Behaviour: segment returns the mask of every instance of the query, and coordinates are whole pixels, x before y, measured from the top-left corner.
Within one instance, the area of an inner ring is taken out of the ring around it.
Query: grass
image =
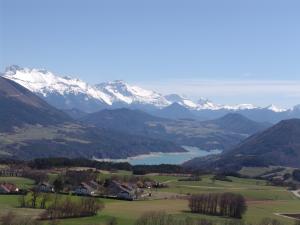
[[[244,218],[247,222],[251,222],[255,223],[266,217],[276,218],[282,221],[286,225],[293,225],[293,220],[277,216],[273,213],[300,213],[300,199],[297,198],[284,188],[280,187],[268,186],[264,181],[252,179],[246,179],[231,177],[232,182],[216,181],[212,181],[210,176],[203,176],[201,181],[178,181],[179,177],[169,176],[160,176],[156,174],[148,175],[152,179],[160,182],[164,182],[168,184],[168,188],[159,189],[154,192],[162,196],[166,196],[180,194],[190,194],[214,192],[235,192],[244,195],[248,201],[248,209]],[[166,199],[139,201],[123,201],[107,199],[102,199],[105,204],[105,209],[96,216],[92,217],[69,219],[60,220],[60,225],[89,225],[94,224],[101,225],[106,223],[111,217],[116,217],[119,225],[134,225],[136,219],[146,212],[153,211],[164,211],[177,217],[183,217],[206,218],[219,221],[229,220],[225,218],[202,215],[192,214],[188,212],[188,204],[187,200],[175,199]],[[26,209],[21,209],[17,208],[18,204],[18,196],[10,195],[12,196],[2,195],[0,198],[0,214],[12,210],[16,213],[35,216],[42,212],[40,210]],[[29,186],[34,183],[28,179],[20,178],[0,178],[2,181],[10,179],[10,182],[25,186]],[[101,178],[107,178],[114,175],[127,176],[132,175],[128,172],[120,171],[116,173],[105,172],[101,174]],[[79,199],[81,197],[71,197]]]
[[[21,177],[0,177],[0,183],[6,182],[8,183],[12,183],[16,185],[17,187],[22,188],[29,188],[33,186],[34,185],[34,181],[33,180]]]

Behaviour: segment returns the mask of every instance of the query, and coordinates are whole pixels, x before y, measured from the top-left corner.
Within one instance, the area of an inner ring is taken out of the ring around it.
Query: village
[[[16,194],[25,195],[30,192],[35,193],[57,193],[67,195],[85,196],[99,198],[109,198],[129,201],[150,199],[154,190],[161,188],[167,187],[167,185],[159,182],[154,181],[149,178],[142,176],[132,176],[124,174],[124,176],[117,175],[107,176],[108,172],[90,168],[77,168],[42,170],[37,170],[26,168],[7,167],[0,169],[0,177],[22,177],[32,179],[35,183],[33,187],[27,189],[23,189],[14,184],[7,182],[0,182],[0,194]]]

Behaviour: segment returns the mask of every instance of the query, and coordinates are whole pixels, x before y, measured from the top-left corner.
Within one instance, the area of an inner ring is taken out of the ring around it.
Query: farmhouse
[[[121,184],[119,182],[115,181],[111,181],[107,187],[107,191],[109,195],[114,196],[120,199],[129,200],[134,200],[138,197],[136,193],[137,193],[137,189],[129,185]]]
[[[82,182],[79,186],[75,188],[74,193],[77,195],[82,195],[91,196],[96,195],[97,189],[97,185],[95,183],[91,184],[89,184]]]
[[[0,184],[0,194],[6,194],[17,193],[19,192],[19,188],[18,188],[13,184],[7,183],[4,183]]]
[[[43,182],[39,184],[38,187],[37,187],[40,192],[51,193],[49,192],[54,192],[54,188],[53,185],[52,185],[47,182]]]

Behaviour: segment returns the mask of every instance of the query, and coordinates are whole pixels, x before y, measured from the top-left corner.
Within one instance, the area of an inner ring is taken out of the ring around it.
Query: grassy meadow
[[[153,199],[149,200],[132,201],[126,201],[107,199],[101,199],[105,204],[105,209],[93,217],[66,219],[60,221],[60,225],[99,225],[104,224],[112,217],[116,217],[119,225],[134,225],[136,219],[146,212],[153,211],[164,211],[177,217],[208,218],[214,220],[223,221],[229,219],[213,216],[198,215],[189,213],[188,205],[188,201],[179,197],[186,195],[213,192],[217,193],[226,192],[233,192],[243,194],[247,200],[248,210],[243,220],[250,222],[257,222],[266,217],[276,218],[282,221],[287,225],[295,224],[293,220],[277,216],[275,213],[300,213],[300,199],[298,199],[290,192],[282,187],[268,186],[266,182],[261,180],[237,178],[235,177],[229,177],[233,182],[212,180],[210,175],[202,176],[202,181],[178,181],[179,177],[173,176],[162,176],[155,174],[150,174],[149,177],[160,182],[166,183],[169,187],[152,190]],[[32,216],[37,216],[44,210],[18,208],[18,202],[19,196],[13,195],[0,195],[0,214],[12,211],[18,214]],[[14,183],[20,187],[27,188],[33,185],[33,181],[24,178],[6,177],[0,177],[0,182],[7,182]],[[104,179],[114,175],[125,176],[129,176],[131,172],[123,171],[112,173],[103,171],[100,177]],[[72,196],[72,198],[81,198],[77,197]],[[62,199],[67,196],[61,196]]]

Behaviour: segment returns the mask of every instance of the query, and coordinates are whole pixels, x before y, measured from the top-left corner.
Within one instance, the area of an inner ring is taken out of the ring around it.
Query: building
[[[79,186],[75,188],[74,193],[77,195],[79,195],[92,196],[96,195],[97,191],[97,189],[93,187],[92,186],[92,185],[82,182]],[[95,185],[94,183],[93,185]]]
[[[16,185],[9,183],[1,183],[0,186],[0,194],[10,194],[17,193],[19,192],[19,188],[16,187]]]
[[[108,195],[113,196],[119,199],[129,200],[133,200],[137,199],[137,190],[134,188],[128,185],[122,184],[116,181],[111,181],[107,187],[107,191]]]
[[[53,193],[55,191],[53,185],[52,185],[47,182],[43,182],[39,184],[37,188],[38,188],[38,191],[47,193],[51,193],[51,192]]]

